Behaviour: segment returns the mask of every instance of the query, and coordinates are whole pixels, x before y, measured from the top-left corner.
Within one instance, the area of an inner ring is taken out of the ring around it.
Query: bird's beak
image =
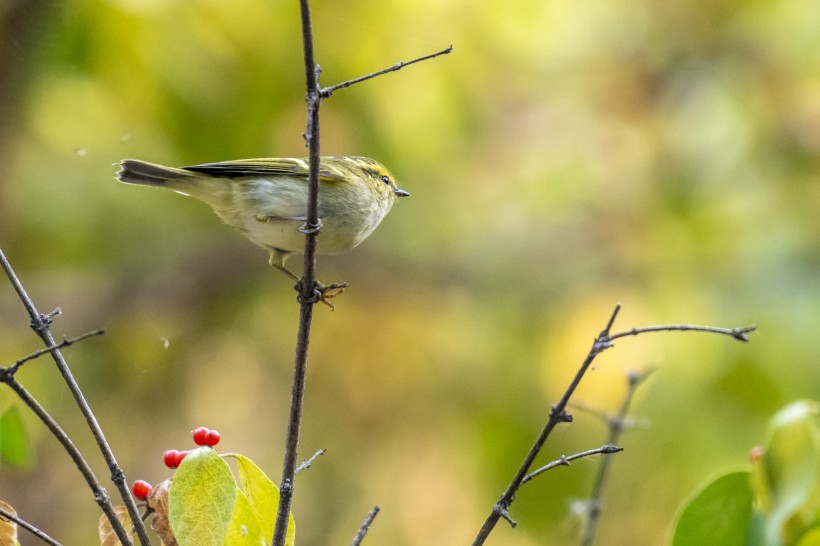
[[[394,192],[397,197],[405,197],[410,195],[409,192],[406,191],[401,189],[395,189]]]

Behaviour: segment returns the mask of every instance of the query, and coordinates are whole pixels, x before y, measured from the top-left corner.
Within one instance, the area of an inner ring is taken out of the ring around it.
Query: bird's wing
[[[307,179],[309,172],[308,160],[299,158],[277,158],[273,159],[246,159],[196,165],[182,168],[194,172],[222,178],[240,178],[258,176],[280,175],[303,178]],[[343,174],[322,164],[319,174],[322,180],[328,182],[337,182],[345,179]]]

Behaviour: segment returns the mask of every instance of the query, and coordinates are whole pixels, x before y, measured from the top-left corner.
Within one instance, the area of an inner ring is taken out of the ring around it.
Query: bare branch
[[[297,337],[292,388],[292,399],[287,430],[285,451],[280,488],[280,494],[272,543],[275,546],[283,546],[285,540],[292,500],[302,414],[307,366],[307,359],[314,303],[321,301],[330,305],[326,299],[346,287],[346,283],[324,286],[316,281],[316,238],[322,226],[318,214],[320,148],[319,111],[322,99],[330,96],[334,91],[420,61],[450,52],[452,47],[432,55],[395,65],[388,69],[322,90],[319,86],[320,69],[315,60],[309,0],[299,0],[302,26],[303,50],[306,84],[307,118],[304,136],[308,147],[309,181],[307,216],[302,231],[306,234],[305,242],[303,275],[296,285],[298,293],[297,299],[300,304],[300,318]]]
[[[365,518],[353,540],[350,546],[359,546],[363,540],[373,522],[375,518],[378,514],[380,510],[380,506],[374,506],[368,513]]]
[[[319,129],[319,108],[321,103],[318,80],[319,71],[314,58],[313,39],[309,4],[308,0],[300,0],[307,99],[307,116],[305,137],[309,150],[309,183],[307,217],[305,225],[305,243],[303,275],[297,284],[300,315],[297,337],[292,388],[292,398],[289,416],[279,498],[272,542],[272,546],[284,546],[292,501],[306,378],[308,350],[314,305],[319,299],[316,295],[316,238],[321,227],[318,215],[319,166],[320,162]]]
[[[407,66],[443,55],[449,54],[453,50],[453,46],[451,45],[440,51],[417,58],[410,61],[402,61],[395,64],[390,67],[350,80],[328,87],[321,89],[320,94],[323,99],[331,96],[336,91],[368,80],[391,72],[397,71]]]
[[[755,326],[731,329],[693,325],[666,325],[637,328],[616,334],[610,333],[621,308],[619,303],[614,309],[605,327],[595,339],[588,354],[558,403],[554,404],[549,414],[548,419],[507,488],[495,505],[476,536],[472,546],[482,546],[501,517],[513,524],[513,520],[509,516],[508,509],[515,497],[517,491],[527,476],[530,467],[554,428],[561,422],[572,422],[572,416],[565,411],[572,396],[592,363],[600,353],[614,346],[613,340],[623,337],[658,331],[682,331],[689,330],[727,335],[741,341],[748,341],[747,334],[755,330]],[[642,381],[641,377],[629,380],[633,390]],[[604,464],[609,465],[609,459],[605,458]],[[611,439],[609,443],[613,445],[617,442]],[[622,420],[617,426],[622,429]]]
[[[124,473],[120,468],[97,420],[85,398],[68,365],[59,349],[50,349],[49,352],[90,429],[111,473],[111,479],[119,492],[135,527],[135,531],[142,546],[150,546],[150,541],[146,529],[140,518],[136,503],[128,487]],[[48,348],[58,345],[50,331],[50,325],[53,317],[60,313],[59,309],[47,314],[39,313],[12,268],[4,253],[0,249],[0,265],[6,274],[31,318],[31,327]],[[95,499],[102,507],[122,543],[126,545],[131,544],[121,524],[114,514],[112,504],[102,488],[102,494],[95,494]]]

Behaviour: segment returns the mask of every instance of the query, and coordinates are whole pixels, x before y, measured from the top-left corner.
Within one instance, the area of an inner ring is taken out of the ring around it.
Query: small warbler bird
[[[174,168],[133,159],[124,159],[119,163],[118,180],[125,183],[167,188],[196,198],[211,206],[224,223],[239,230],[251,241],[270,252],[270,264],[298,281],[297,276],[284,266],[289,254],[304,252],[307,213],[309,168],[307,158],[266,158],[229,161]],[[383,165],[369,157],[321,157],[319,175],[318,214],[322,227],[317,240],[317,253],[324,254],[340,253],[356,246],[369,236],[391,209],[397,197],[409,196],[408,192],[398,188],[395,179]]]

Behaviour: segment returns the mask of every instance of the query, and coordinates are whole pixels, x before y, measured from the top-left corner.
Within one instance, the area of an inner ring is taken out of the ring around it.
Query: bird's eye
[[[385,184],[390,185],[390,178],[386,175],[382,175],[380,178]]]

